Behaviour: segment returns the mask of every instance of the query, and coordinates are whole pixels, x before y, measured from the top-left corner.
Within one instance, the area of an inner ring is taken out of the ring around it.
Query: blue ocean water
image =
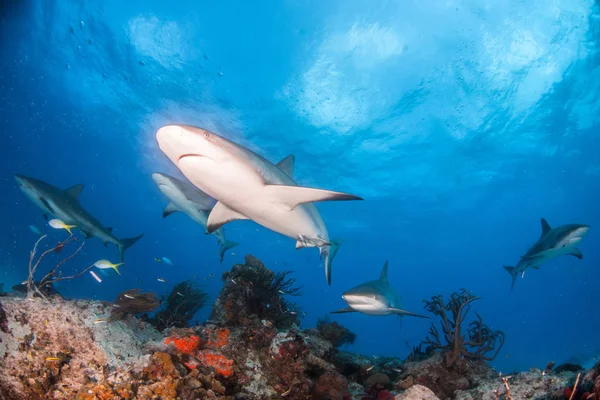
[[[382,2],[316,1],[209,2],[4,0],[0,18],[0,199],[2,222],[0,236],[0,279],[7,288],[26,279],[29,252],[36,238],[29,224],[50,235],[49,244],[64,238],[64,233],[50,229],[38,209],[19,191],[14,173],[35,177],[62,188],[84,183],[81,204],[119,237],[145,236],[128,250],[121,276],[109,275],[100,285],[88,275],[58,284],[63,296],[113,300],[120,291],[136,287],[167,295],[174,283],[196,276],[214,300],[221,286],[220,274],[251,253],[275,271],[292,270],[305,292],[298,302],[307,314],[301,325],[309,328],[330,311],[345,307],[342,291],[378,276],[385,259],[390,261],[390,283],[403,295],[405,309],[423,313],[423,299],[464,288],[483,298],[472,305],[491,327],[505,331],[506,344],[492,365],[507,372],[545,365],[549,360],[587,362],[600,353],[597,285],[600,278],[597,228],[600,224],[600,5],[592,0],[514,1]],[[296,155],[296,180],[300,184],[362,195],[366,201],[318,203],[332,237],[345,240],[334,262],[332,285],[328,287],[316,249],[294,250],[294,241],[247,221],[235,221],[225,226],[228,239],[241,243],[219,263],[217,241],[183,214],[161,218],[167,201],[150,178],[153,171],[182,176],[158,148],[154,135],[157,129],[170,122],[202,126],[246,146],[276,163],[289,154]],[[365,354],[404,356],[427,335],[429,320],[373,316],[345,314],[330,317],[357,333],[357,342],[347,349]],[[585,258],[561,257],[525,274],[510,291],[510,277],[502,267],[514,264],[540,234],[542,216],[553,226],[577,222],[593,227],[580,246]],[[117,249],[92,237],[69,268],[80,269],[103,257],[117,261]],[[207,319],[210,307],[199,311],[197,320]],[[155,257],[168,257],[174,264],[156,263]]]

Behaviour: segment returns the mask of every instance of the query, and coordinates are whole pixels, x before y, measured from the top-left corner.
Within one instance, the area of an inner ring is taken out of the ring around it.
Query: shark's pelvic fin
[[[120,259],[122,263],[124,260],[124,252],[136,242],[144,236],[144,234],[142,234],[138,236],[133,238],[128,238],[119,240],[119,244],[118,246],[120,255]]]
[[[180,211],[178,207],[173,203],[169,203],[164,210],[162,214],[163,218],[165,218],[171,214],[175,212]]]
[[[414,313],[408,311],[395,308],[389,308],[389,311],[395,314],[402,316],[410,316],[422,318],[430,319],[430,317]]]
[[[318,237],[312,238],[302,235],[299,235],[296,244],[296,249],[298,249],[308,247],[317,247],[322,248],[322,247],[331,245],[331,243],[323,239]]]
[[[579,249],[575,248],[574,248],[566,255],[570,255],[578,258],[579,259],[583,259],[583,255]]]
[[[279,169],[285,173],[291,178],[293,178],[295,161],[295,156],[293,155],[289,155],[282,160],[278,163],[276,165]]]
[[[383,266],[380,276],[379,280],[386,283],[390,282],[388,280],[388,260],[386,260]]]
[[[77,184],[65,190],[65,192],[76,200],[80,200],[79,199],[80,194],[83,189],[84,185],[82,184]]]
[[[236,220],[247,220],[247,217],[230,208],[221,202],[217,202],[212,210],[209,215],[207,223],[207,232],[212,233],[222,226],[231,221]]]
[[[512,277],[511,290],[514,289],[515,281],[516,283],[517,273],[515,267],[509,266],[505,266],[504,268],[511,276]]]
[[[312,202],[342,200],[363,200],[362,198],[354,195],[326,190],[311,188],[297,186],[275,185],[266,185],[264,189],[269,197],[285,211],[290,211],[300,204]]]
[[[239,243],[225,240],[225,241],[221,246],[219,252],[220,262],[222,263],[226,251],[230,249],[239,245]]]
[[[551,228],[547,221],[543,218],[541,220],[542,232],[541,236],[543,236],[551,230]]]
[[[330,312],[331,314],[335,314],[348,313],[356,312],[355,310],[349,307]]]

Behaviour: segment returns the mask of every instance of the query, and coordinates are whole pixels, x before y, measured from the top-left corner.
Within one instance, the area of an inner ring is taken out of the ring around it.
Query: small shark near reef
[[[141,238],[143,234],[133,238],[121,239],[116,238],[112,233],[112,229],[105,227],[82,207],[78,199],[83,188],[82,184],[76,185],[66,190],[62,190],[40,180],[20,175],[15,175],[15,178],[24,194],[35,204],[42,210],[46,219],[50,215],[68,225],[73,225],[80,229],[86,239],[90,237],[94,236],[102,240],[105,246],[110,242],[116,245],[119,250],[121,261],[124,261],[124,251]]]
[[[293,178],[294,156],[290,155],[277,164],[272,163],[261,156],[244,147],[206,130],[190,126],[178,125],[168,125],[157,130],[156,137],[160,148],[182,172],[191,183],[218,201],[208,216],[207,231],[211,233],[232,220],[251,220],[267,228],[296,240],[296,248],[311,247],[318,247],[321,255],[325,257],[325,267],[327,282],[331,284],[331,263],[336,244],[330,240],[326,226],[319,212],[312,202],[339,200],[363,200],[359,197],[351,194],[297,186]]]
[[[183,212],[196,222],[205,228],[207,234],[207,223],[209,214],[213,207],[215,202],[212,198],[201,191],[194,186],[186,182],[162,173],[153,173],[152,177],[159,189],[170,201],[163,212],[163,217],[166,217],[175,212]],[[224,228],[221,227],[212,233],[217,239],[221,246],[219,253],[221,263],[227,250],[239,245],[239,243],[225,240]]]
[[[349,307],[339,310],[330,313],[336,314],[341,313],[360,312],[365,314],[378,316],[394,314],[401,316],[411,316],[423,318],[430,318],[401,309],[402,305],[402,299],[390,285],[388,279],[388,261],[386,261],[382,269],[381,274],[379,279],[363,283],[343,293],[342,297],[347,303]]]
[[[589,230],[590,226],[583,224],[569,224],[561,226],[552,229],[544,218],[541,219],[542,232],[540,237],[528,251],[521,258],[516,266],[505,266],[504,268],[512,277],[511,289],[513,289],[519,273],[523,277],[526,269],[530,268],[539,269],[541,264],[562,255],[572,255],[582,260],[583,254],[575,247],[583,238]]]

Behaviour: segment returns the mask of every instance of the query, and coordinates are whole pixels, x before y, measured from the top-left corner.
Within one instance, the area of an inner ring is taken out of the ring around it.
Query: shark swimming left
[[[324,259],[326,279],[331,285],[331,262],[340,242],[330,240],[327,228],[314,202],[341,200],[363,200],[355,195],[327,190],[297,186],[293,178],[295,157],[291,155],[275,164],[254,152],[238,144],[205,129],[184,125],[167,125],[157,130],[156,137],[160,148],[180,170],[192,184],[218,201],[209,215],[207,229],[209,233],[234,220],[251,220],[267,228],[296,240],[296,248],[318,247]]]
[[[211,198],[194,186],[184,181],[162,173],[154,172],[152,177],[161,192],[168,198],[170,202],[163,211],[163,217],[166,217],[175,212],[183,212],[196,222],[205,228],[207,235],[207,223],[210,212],[214,206],[215,200]],[[219,257],[222,264],[224,255],[227,250],[239,245],[239,243],[226,240],[225,235],[224,228],[222,227],[211,233],[217,238],[220,245]]]
[[[105,227],[82,207],[78,199],[84,185],[79,184],[65,190],[60,189],[45,182],[37,179],[20,175],[15,175],[15,178],[24,194],[35,204],[42,210],[47,220],[49,215],[60,220],[68,225],[75,225],[84,235],[87,238],[94,236],[102,240],[105,246],[109,243],[113,243],[118,247],[121,261],[124,261],[124,253],[127,249],[141,238],[143,234],[133,238],[119,239],[112,234],[112,229]]]
[[[588,233],[590,226],[585,224],[568,224],[552,228],[543,217],[541,221],[542,232],[540,237],[525,254],[521,258],[516,266],[505,266],[504,268],[512,277],[511,290],[513,290],[517,277],[520,273],[522,278],[525,272],[528,268],[539,269],[541,264],[562,255],[570,255],[582,260],[583,255],[576,245],[580,243],[584,236]]]
[[[357,312],[369,315],[379,316],[388,315],[411,316],[423,318],[429,318],[429,317],[407,311],[402,309],[402,299],[390,285],[388,279],[388,261],[386,261],[382,269],[379,279],[363,283],[343,293],[342,297],[347,303],[349,307],[331,312],[333,314]]]

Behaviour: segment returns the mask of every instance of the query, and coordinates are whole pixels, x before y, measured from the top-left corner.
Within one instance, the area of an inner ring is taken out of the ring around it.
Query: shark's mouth
[[[178,161],[179,162],[184,159],[189,158],[204,158],[212,160],[212,158],[205,155],[198,154],[194,153],[189,153],[179,156]]]

